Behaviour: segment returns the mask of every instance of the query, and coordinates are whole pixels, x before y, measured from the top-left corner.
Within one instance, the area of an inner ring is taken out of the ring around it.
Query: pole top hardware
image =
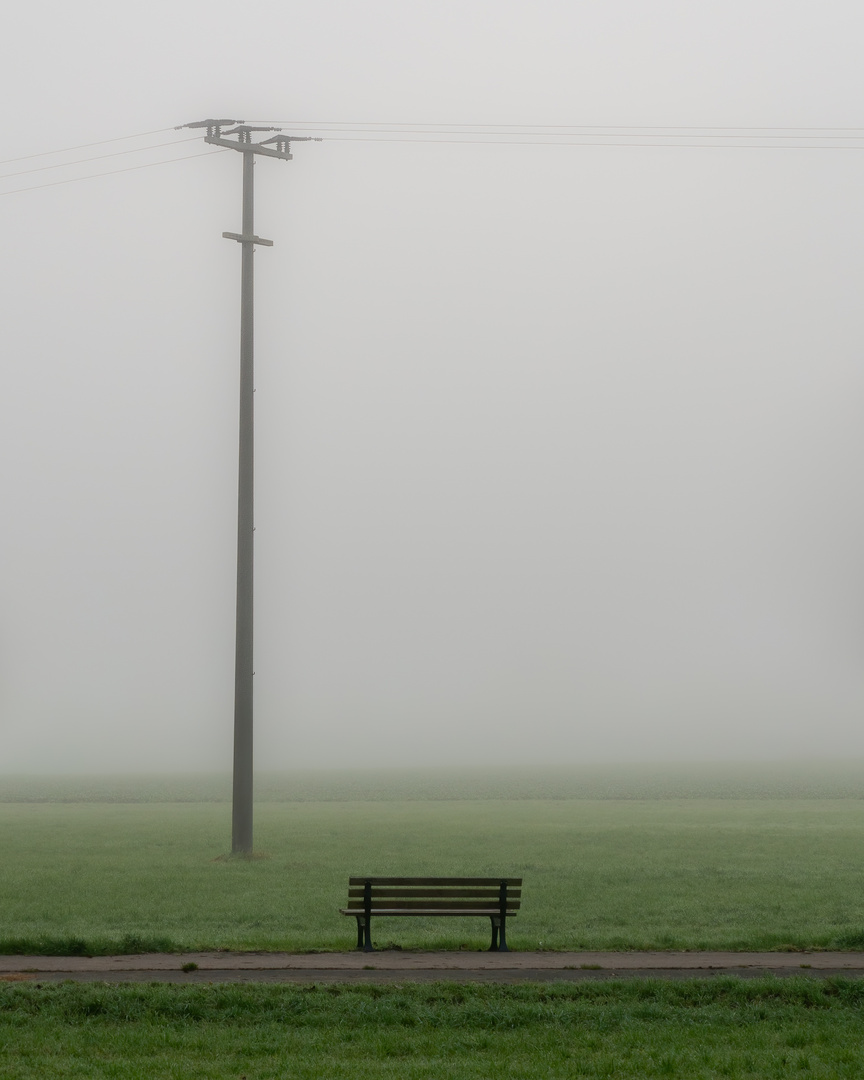
[[[208,119],[177,126],[175,130],[186,128],[206,128],[205,142],[244,153],[260,154],[286,160],[292,160],[291,143],[297,141],[323,141],[320,137],[304,136],[294,136],[284,133],[281,128],[274,126],[247,125],[242,121],[227,119]],[[259,132],[278,132],[275,136],[256,142],[252,141],[252,134]]]
[[[323,141],[321,137],[301,136],[296,136],[288,135],[283,133],[269,139],[264,140],[258,145],[267,146],[274,143],[277,151],[290,154],[291,143],[299,141]]]
[[[278,126],[252,125],[237,120],[212,118],[177,126],[176,131],[185,128],[206,129],[205,142],[225,148],[233,149],[245,154],[259,154],[292,161],[291,143],[295,141],[321,141],[323,139],[309,136],[294,136],[287,134]],[[254,133],[267,133],[276,132],[275,136],[255,142],[252,137]]]
[[[210,144],[239,151],[245,154],[258,154],[292,161],[288,137],[277,136],[273,139],[256,142],[252,141],[252,132],[265,132],[280,131],[280,128],[240,125],[223,132],[220,128],[208,128],[204,141]],[[275,140],[276,146],[268,145]]]

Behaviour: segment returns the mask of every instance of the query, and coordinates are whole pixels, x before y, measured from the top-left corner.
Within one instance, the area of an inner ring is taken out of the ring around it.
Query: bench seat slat
[[[377,900],[373,897],[370,910],[374,913],[384,908],[410,911],[420,909],[434,910],[439,909],[457,909],[469,912],[485,911],[489,910],[500,911],[500,906],[489,901],[451,900],[437,900],[417,899],[404,901],[388,899]],[[348,909],[362,914],[365,909],[363,901],[357,900],[348,902]],[[505,907],[508,912],[518,910],[522,902],[508,900]]]
[[[522,878],[495,878],[483,877],[462,878],[456,877],[451,878],[431,877],[349,877],[349,886],[363,886],[368,881],[374,886],[455,886],[473,886],[498,887],[503,880],[509,886],[522,886]]]
[[[493,899],[497,899],[499,895],[499,888],[436,888],[382,887],[372,886],[372,895],[378,897],[397,897],[407,899],[419,897],[467,898],[471,897]],[[363,887],[350,887],[349,892],[349,897],[362,897],[366,894]],[[519,898],[521,894],[521,889],[507,889],[507,897]]]
[[[373,910],[373,914],[377,916],[395,917],[402,916],[464,916],[469,915],[493,917],[501,914],[497,908],[469,910],[433,909],[427,909],[421,908],[409,910],[401,909],[382,909]],[[362,915],[364,912],[351,909],[340,909],[340,913],[347,915]],[[516,912],[507,911],[508,917],[515,916]]]

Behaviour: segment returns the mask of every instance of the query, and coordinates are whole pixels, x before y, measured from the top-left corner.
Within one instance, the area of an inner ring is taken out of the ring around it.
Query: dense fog
[[[262,768],[575,763],[602,761],[864,757],[864,580],[862,294],[864,283],[864,143],[860,8],[850,3],[518,2],[214,4],[183,0],[135,9],[38,1],[15,12],[0,79],[17,111],[5,124],[2,195],[3,392],[0,396],[0,772],[228,769],[232,734],[240,249],[220,234],[240,227],[240,154],[205,155],[201,133],[172,127],[213,115],[284,125],[325,141],[294,144],[294,160],[256,163],[256,232],[276,243],[256,257],[256,757]]]

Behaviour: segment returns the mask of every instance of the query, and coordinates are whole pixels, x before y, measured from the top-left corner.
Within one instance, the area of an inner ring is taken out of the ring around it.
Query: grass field
[[[326,1078],[330,1080],[487,1080],[491,1076],[526,1080],[583,1077],[614,1078],[648,1077],[717,1078],[859,1078],[864,1070],[861,1033],[864,984],[854,980],[717,980],[680,983],[635,982],[507,986],[279,986],[265,985],[201,986],[73,984],[0,984],[0,1074],[7,1080],[70,1080],[80,1078],[251,1080]]]
[[[807,800],[864,799],[864,761],[838,761],[769,763],[585,766],[510,768],[308,770],[289,773],[257,772],[255,779],[256,803],[359,801],[363,802],[481,800],[562,800],[755,799]],[[160,774],[22,776],[0,773],[0,802],[231,802],[231,777],[224,774]]]
[[[295,799],[272,778],[261,785],[269,797],[256,810],[256,847],[266,857],[243,861],[224,857],[231,828],[223,779],[57,781],[0,781],[0,942],[2,952],[95,952],[218,948],[312,950],[353,948],[354,922],[340,916],[349,874],[520,874],[525,878],[523,911],[507,934],[516,949],[716,948],[721,949],[864,948],[864,802],[856,788],[858,774],[849,769],[818,782],[810,775],[777,774],[760,789],[752,775],[701,779],[679,771],[569,778],[562,773],[438,777],[416,776],[412,798],[405,798],[405,776],[343,775],[295,782],[301,793]],[[381,920],[372,926],[376,943],[416,948],[485,948],[489,928],[480,920]],[[757,797],[791,790],[805,793],[799,798]],[[593,798],[573,797],[587,787]]]

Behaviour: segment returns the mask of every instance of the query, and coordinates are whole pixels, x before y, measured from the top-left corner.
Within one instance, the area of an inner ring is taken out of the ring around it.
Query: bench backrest
[[[388,910],[433,912],[438,911],[464,911],[466,915],[475,914],[514,915],[521,905],[522,878],[439,877],[349,877],[348,911],[355,911],[359,914]]]

